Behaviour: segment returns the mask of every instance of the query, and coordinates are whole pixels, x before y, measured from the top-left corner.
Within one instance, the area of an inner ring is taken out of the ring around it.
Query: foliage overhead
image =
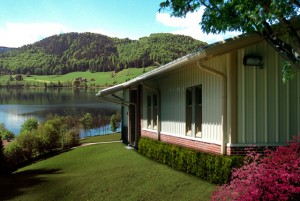
[[[64,74],[71,72],[89,70],[92,72],[118,71],[130,67],[140,68],[155,65],[165,64],[202,47],[207,44],[187,36],[164,33],[151,34],[149,37],[144,37],[136,40],[113,38],[104,35],[92,33],[68,33],[66,34],[55,35],[42,40],[31,45],[27,45],[4,53],[0,53],[0,73],[5,74],[51,75]]]
[[[259,0],[255,1],[235,0],[165,0],[160,5],[160,11],[167,8],[170,8],[173,16],[180,17],[185,17],[187,13],[195,11],[204,6],[204,12],[201,20],[200,18],[202,31],[216,34],[228,31],[238,31],[246,33],[256,32],[266,38],[269,44],[273,46],[288,63],[284,66],[284,72],[288,79],[294,71],[300,69],[300,38],[297,32],[299,27],[297,27],[298,15],[300,7],[300,2],[297,0],[286,1],[288,0]],[[289,41],[284,41],[279,37],[285,34],[289,36]]]

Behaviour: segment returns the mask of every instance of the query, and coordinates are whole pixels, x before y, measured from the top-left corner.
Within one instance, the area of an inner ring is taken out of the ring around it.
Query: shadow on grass
[[[0,175],[0,200],[8,200],[23,194],[23,189],[31,187],[32,187],[48,181],[45,179],[43,179],[42,175],[53,174],[61,174],[60,169],[39,169],[35,170],[30,170],[14,173],[7,175]]]

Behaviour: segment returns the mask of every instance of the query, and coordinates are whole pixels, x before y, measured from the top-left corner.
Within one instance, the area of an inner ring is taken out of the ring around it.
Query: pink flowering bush
[[[213,193],[212,200],[241,200],[245,201],[256,200],[300,200],[300,133],[299,136],[290,142],[288,146],[281,146],[274,150],[267,149],[262,155],[254,151],[249,151],[249,154],[245,157],[244,166],[238,169],[233,170],[230,183],[222,186],[216,191]]]

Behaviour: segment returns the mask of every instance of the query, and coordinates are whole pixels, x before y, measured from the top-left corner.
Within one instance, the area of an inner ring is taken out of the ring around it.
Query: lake
[[[7,129],[11,131],[15,134],[19,134],[21,126],[26,119],[35,117],[39,122],[45,120],[48,114],[67,115],[76,116],[80,117],[89,112],[93,115],[110,115],[120,112],[120,106],[100,101],[96,96],[98,89],[84,89],[62,88],[19,88],[0,88],[0,123],[4,123]],[[91,129],[88,135],[99,135],[111,133],[109,124],[98,128]],[[87,133],[82,132],[80,137],[84,137]]]

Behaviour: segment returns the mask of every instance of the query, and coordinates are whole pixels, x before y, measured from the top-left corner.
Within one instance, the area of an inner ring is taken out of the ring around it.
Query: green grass
[[[0,199],[7,200],[38,201],[46,201],[100,200],[107,201],[122,200],[134,201],[137,200],[148,200],[183,201],[209,200],[215,186],[196,177],[180,172],[174,170],[169,167],[150,160],[138,154],[136,150],[132,150],[124,149],[125,145],[121,143],[114,143],[110,144],[100,144],[83,147],[79,147],[64,153],[28,166],[20,169],[9,177],[4,177],[0,179]]]
[[[29,77],[23,76],[24,81],[13,81],[9,82],[12,85],[20,84],[27,85],[31,85],[44,86],[44,83],[50,84],[51,82],[57,84],[59,81],[62,85],[66,85],[72,83],[77,77],[82,77],[87,79],[87,86],[91,86],[104,87],[122,83],[140,75],[143,74],[143,68],[129,68],[121,71],[112,76],[114,74],[111,72],[97,72],[91,73],[90,71],[82,72],[74,72],[62,75],[32,75]],[[6,85],[9,79],[9,75],[0,75],[0,85]],[[155,67],[145,67],[145,72],[152,70]],[[91,81],[92,77],[95,81]]]
[[[121,133],[115,133],[113,134],[103,135],[101,136],[87,137],[83,139],[80,140],[81,145],[83,143],[87,143],[104,142],[115,141],[119,141],[121,137]]]

